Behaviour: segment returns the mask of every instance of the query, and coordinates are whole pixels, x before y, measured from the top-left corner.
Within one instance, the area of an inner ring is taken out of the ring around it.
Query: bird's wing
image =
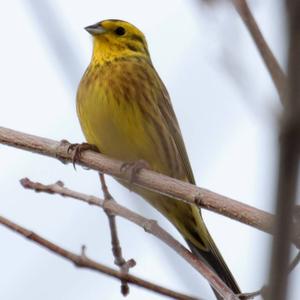
[[[165,123],[169,130],[171,136],[172,136],[183,164],[184,169],[189,182],[195,185],[195,181],[192,169],[189,160],[180,129],[169,95],[165,86],[157,73],[158,83],[161,89],[158,89],[161,95],[158,95],[158,104],[160,111],[162,115],[165,120]]]

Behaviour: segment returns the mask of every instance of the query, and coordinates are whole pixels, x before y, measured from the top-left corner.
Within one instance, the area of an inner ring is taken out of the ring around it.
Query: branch
[[[6,227],[16,232],[30,240],[35,242],[41,246],[62,257],[63,257],[72,262],[78,267],[90,269],[110,276],[119,279],[155,292],[169,297],[174,299],[191,300],[196,300],[197,298],[192,297],[182,294],[152,283],[131,275],[122,273],[108,267],[90,259],[86,256],[85,251],[85,247],[83,246],[81,255],[75,254],[51,242],[31,231],[20,226],[1,216],[0,217],[0,223]]]
[[[279,95],[282,103],[284,103],[285,95],[286,76],[285,75],[279,64],[267,43],[262,34],[247,4],[246,0],[233,0],[233,3],[236,9],[243,21],[250,33],[257,47],[268,70]]]
[[[104,208],[104,212],[106,213],[109,223],[111,238],[112,250],[115,261],[114,262],[120,269],[120,271],[126,274],[128,273],[130,268],[134,267],[137,263],[132,259],[126,261],[122,254],[122,249],[119,241],[116,222],[115,215],[108,210]],[[111,201],[115,201],[109,192],[105,180],[104,175],[99,173],[100,180],[102,189],[104,196],[104,202],[103,207],[106,207],[106,202]],[[121,280],[121,293],[125,296],[129,294],[129,286],[125,280]]]
[[[276,204],[276,214],[277,218],[273,243],[271,266],[270,267],[270,293],[268,299],[277,300],[283,300],[287,298],[287,293],[290,251],[290,245],[292,236],[293,224],[293,215],[295,208],[299,167],[300,143],[300,55],[300,4],[299,0],[286,0],[287,9],[289,40],[288,72],[287,95],[282,116],[279,138],[279,159],[278,184]]]
[[[240,294],[240,298],[242,295],[243,299],[242,297],[241,299],[245,300],[252,299],[258,296],[260,296],[263,298],[261,299],[266,299],[269,295],[269,287],[268,285],[264,285],[261,289],[254,292]],[[299,250],[297,254],[289,265],[288,270],[288,274],[292,273],[292,272],[299,263],[300,261],[300,252]]]
[[[291,273],[299,263],[300,261],[300,252],[299,250],[296,256],[293,260],[289,266],[288,272]]]
[[[32,189],[38,192],[44,192],[52,194],[53,193],[73,198],[88,203],[88,204],[101,207],[113,214],[119,216],[132,222],[142,228],[147,232],[153,235],[159,239],[180,255],[181,257],[197,271],[208,280],[211,285],[226,299],[238,299],[222,281],[206,264],[199,260],[186,248],[171,236],[171,235],[158,225],[156,221],[148,219],[120,205],[114,201],[106,201],[101,199],[71,190],[63,186],[61,182],[49,185],[44,185],[40,183],[30,181],[27,177],[21,180],[22,186],[29,189]]]
[[[210,191],[196,186],[143,168],[135,177],[135,184],[149,190],[155,191],[168,196],[172,198],[176,199],[197,205],[200,207],[241,222],[268,233],[272,233],[274,221],[274,216],[271,214],[242,203]],[[60,142],[44,138],[23,133],[2,127],[0,127],[0,143],[47,156],[56,158],[65,163],[72,161],[73,151],[68,151],[70,143],[65,142]],[[79,165],[129,181],[131,178],[130,174],[121,171],[121,167],[124,163],[91,151],[84,151],[78,161]]]

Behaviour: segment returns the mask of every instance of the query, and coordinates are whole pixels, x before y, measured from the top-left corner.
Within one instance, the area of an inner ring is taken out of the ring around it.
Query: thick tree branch
[[[300,141],[300,43],[300,4],[299,0],[286,0],[289,31],[289,46],[288,69],[287,96],[285,102],[281,123],[279,136],[280,140],[279,147],[279,160],[278,183],[276,205],[276,216],[277,218],[274,235],[270,273],[270,293],[268,299],[277,300],[283,300],[287,298],[287,293],[290,251],[290,246],[292,235],[292,229],[296,198],[299,167]]]
[[[274,216],[271,214],[242,203],[210,191],[193,185],[155,172],[150,170],[143,169],[136,175],[134,184],[141,186],[146,189],[152,190],[169,196],[176,199],[195,204],[203,208],[233,219],[271,234],[274,222]],[[0,127],[0,143],[58,159],[65,163],[72,161],[73,153],[68,150],[70,144],[66,142],[60,142],[23,133],[2,127]],[[100,172],[108,174],[112,176],[130,181],[130,175],[121,171],[122,162],[107,157],[98,153],[90,151],[84,151],[78,160],[78,164]]]
[[[233,0],[233,3],[236,9],[243,21],[250,33],[257,47],[268,70],[282,102],[284,104],[285,94],[286,77],[284,73],[262,34],[247,4],[246,0]]]
[[[20,234],[28,239],[37,243],[41,246],[62,257],[63,257],[72,262],[78,267],[86,268],[97,271],[101,273],[106,274],[112,277],[119,279],[155,292],[169,297],[174,299],[189,300],[194,300],[199,299],[192,297],[179,293],[175,292],[171,290],[144,280],[132,275],[122,273],[108,267],[88,258],[85,254],[84,251],[85,248],[83,247],[81,255],[77,255],[49,241],[35,233],[1,216],[0,217],[0,223],[6,227]]]
[[[22,186],[29,189],[32,189],[38,192],[44,192],[52,194],[54,193],[80,200],[89,204],[101,207],[112,214],[122,217],[134,223],[159,239],[180,255],[185,261],[206,278],[213,287],[226,299],[237,299],[216,274],[201,261],[196,258],[190,251],[171,236],[171,235],[158,225],[156,221],[148,219],[120,205],[115,201],[106,201],[93,196],[88,195],[71,190],[63,186],[62,182],[60,181],[54,184],[48,185],[44,185],[40,183],[30,181],[27,177],[21,180]]]

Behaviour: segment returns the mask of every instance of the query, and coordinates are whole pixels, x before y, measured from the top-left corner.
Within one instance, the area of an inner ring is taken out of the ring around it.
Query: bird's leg
[[[71,144],[69,145],[67,150],[68,152],[72,152],[72,162],[74,169],[76,169],[75,165],[76,163],[81,157],[82,152],[89,150],[100,153],[96,145],[91,144],[87,143],[83,142],[85,143],[77,143]]]
[[[136,178],[141,169],[150,169],[150,166],[148,162],[144,160],[138,160],[136,161],[128,162],[124,162],[120,168],[121,172],[127,173],[128,171],[129,175],[129,182],[130,190],[132,185],[136,180]]]

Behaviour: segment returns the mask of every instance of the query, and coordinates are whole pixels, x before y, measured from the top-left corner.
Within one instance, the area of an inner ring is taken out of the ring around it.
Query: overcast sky
[[[224,0],[221,5],[199,5],[197,1],[187,0],[142,1],[138,0],[82,1],[60,0],[13,0],[1,5],[0,16],[1,49],[0,62],[1,98],[0,125],[57,140],[66,139],[72,142],[84,141],[75,111],[75,96],[78,83],[89,61],[91,53],[91,38],[82,28],[106,18],[124,19],[138,26],[146,35],[154,64],[170,92],[198,185],[256,207],[272,212],[276,177],[277,143],[276,134],[277,118],[281,108],[276,91],[249,35],[234,9]],[[76,172],[70,164],[66,166],[54,160],[0,145],[1,185],[0,214],[9,218],[74,252],[79,252],[82,243],[87,246],[87,254],[102,263],[113,266],[107,219],[101,210],[58,196],[34,193],[20,188],[19,179],[25,177],[48,184],[61,179],[68,187],[90,194],[101,195],[97,173],[78,168]],[[1,253],[0,258],[0,298],[7,300],[78,300],[121,299],[118,281],[97,273],[80,269],[0,226]],[[176,290],[207,299],[213,299],[213,295],[207,283],[190,267],[158,240],[126,221],[118,219],[120,237],[125,259],[134,258],[138,263],[131,273]],[[256,230],[223,217],[204,211],[205,220],[212,235],[243,291],[250,292],[258,289],[267,281],[270,237]],[[285,66],[286,41],[281,0],[251,0],[252,10],[281,65]],[[108,178],[109,187],[116,200],[149,218],[154,218],[177,238],[183,241],[174,228],[140,198],[126,190],[112,179]],[[132,287],[128,299],[161,299],[163,298],[140,288]],[[300,271],[299,265],[292,277],[295,283]],[[295,284],[292,291],[300,293],[300,288]]]

